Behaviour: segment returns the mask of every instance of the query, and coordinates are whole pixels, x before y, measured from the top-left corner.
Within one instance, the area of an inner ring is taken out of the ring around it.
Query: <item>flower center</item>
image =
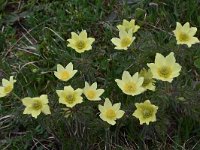
[[[4,88],[5,93],[10,93],[11,92],[13,88],[12,85],[9,85],[5,87]]]
[[[79,50],[83,50],[81,49],[85,48],[86,45],[84,41],[81,40],[76,42],[76,46]]]
[[[93,90],[89,90],[87,93],[88,98],[90,99],[94,99],[96,95],[95,91]]]
[[[73,94],[69,94],[68,96],[67,94],[65,101],[70,104],[74,103],[75,99],[75,98]]]
[[[64,79],[68,79],[70,75],[69,75],[68,71],[62,71],[60,75],[61,78]]]
[[[158,71],[159,76],[166,78],[169,78],[170,74],[171,76],[172,71],[170,67],[164,67],[166,66],[159,68]]]
[[[153,112],[150,108],[144,108],[143,113],[142,111],[143,117],[144,119],[148,118],[152,116]]]
[[[121,42],[121,46],[124,47],[128,47],[131,43],[131,39],[128,37],[124,37],[126,38],[122,38]]]
[[[181,42],[185,42],[189,40],[189,38],[188,34],[184,33],[180,33],[179,38],[179,39]]]
[[[32,104],[32,108],[35,110],[39,110],[42,109],[42,103],[40,101],[36,101]]]
[[[134,93],[136,91],[136,87],[135,83],[131,82],[130,83],[126,83],[124,88],[127,93]]]
[[[112,109],[108,109],[106,112],[106,117],[110,119],[115,119],[116,118],[116,114],[114,110]]]

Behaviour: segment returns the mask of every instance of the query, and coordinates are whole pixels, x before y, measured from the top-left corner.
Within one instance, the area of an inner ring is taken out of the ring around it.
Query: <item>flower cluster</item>
[[[173,51],[166,56],[161,55],[163,54],[156,53],[155,57],[155,61],[146,65],[150,68],[146,69],[144,68],[138,72],[137,72],[132,75],[127,71],[123,71],[121,79],[115,79],[116,83],[123,93],[129,96],[135,96],[143,93],[148,90],[152,91],[156,91],[156,80],[159,80],[171,83],[174,79],[179,76],[182,67],[177,63]],[[63,89],[55,90],[59,98],[59,103],[64,105],[68,108],[72,108],[84,101],[83,94],[84,94],[86,99],[90,101],[100,101],[101,97],[105,90],[100,88],[101,89],[96,88],[98,87],[97,82],[91,83],[85,82],[85,87],[81,88],[74,89],[71,85],[65,86],[64,85]],[[130,20],[132,21],[123,20],[122,25],[118,25],[117,28],[119,32],[119,38],[112,38],[111,41],[115,45],[115,49],[122,50],[127,50],[131,45],[136,38],[134,35],[140,28],[140,26],[136,25],[134,19]],[[51,114],[50,108],[48,104],[49,102],[47,95],[44,94],[38,97],[26,97],[22,99],[22,104],[26,107],[23,114],[28,114],[32,115],[36,119],[41,112],[45,114]],[[100,112],[100,118],[108,123],[112,125],[116,125],[116,120],[121,118],[125,115],[125,111],[121,110],[121,103],[111,104],[113,103],[106,97],[103,105],[98,104],[98,108]],[[150,122],[156,122],[156,115],[158,107],[150,102],[150,100],[146,100],[142,103],[135,103],[136,109],[132,115],[140,120],[140,124],[146,123],[148,126]],[[95,40],[94,38],[88,36],[86,30],[84,30],[78,34],[72,31],[71,38],[67,40],[69,42],[68,46],[76,51],[76,52],[81,53],[88,51],[92,49],[92,45]],[[178,44],[187,44],[190,48],[192,44],[199,43],[198,38],[194,37],[197,30],[195,27],[191,27],[187,21],[183,26],[179,23],[177,23],[176,29],[173,31],[175,35]],[[58,79],[62,81],[67,82],[79,71],[74,69],[73,64],[70,62],[66,67],[62,66],[61,64],[57,64],[57,71],[54,71],[54,75]],[[0,86],[0,97],[4,97],[11,93],[14,87],[15,81],[11,75],[10,80],[2,79],[2,86]]]

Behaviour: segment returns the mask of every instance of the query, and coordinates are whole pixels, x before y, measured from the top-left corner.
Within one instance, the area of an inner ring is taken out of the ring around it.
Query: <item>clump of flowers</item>
[[[128,95],[133,96],[138,95],[148,90],[155,91],[155,79],[163,81],[172,82],[174,78],[179,76],[181,69],[181,65],[177,63],[173,52],[165,56],[157,52],[155,58],[155,63],[148,63],[147,65],[150,69],[143,69],[138,73],[137,71],[135,74],[131,75],[128,71],[124,71],[122,75],[122,79],[115,79],[115,81],[122,92]],[[83,102],[82,94],[84,94],[87,99],[91,101],[100,101],[101,97],[105,90],[97,88],[97,82],[92,83],[91,85],[86,81],[83,89],[74,89],[71,85],[65,86],[63,90],[55,90],[59,98],[59,103],[64,104],[66,107],[62,109],[64,112],[66,118],[72,115],[73,109],[72,108],[79,104]],[[127,50],[131,45],[135,39],[134,33],[136,33],[141,26],[136,25],[134,19],[128,21],[124,19],[122,24],[117,26],[119,33],[119,38],[112,38],[111,41],[115,46],[115,49],[122,50]],[[40,113],[51,114],[51,112],[48,103],[48,95],[42,95],[38,97],[26,97],[22,99],[22,102],[25,107],[23,114],[28,114],[35,118],[37,118]],[[107,97],[103,105],[97,105],[100,112],[100,118],[104,121],[111,125],[116,125],[116,120],[122,118],[126,111],[121,110],[121,103],[112,104],[110,100]],[[140,124],[145,124],[149,125],[150,122],[156,122],[156,115],[158,108],[158,106],[151,104],[150,100],[146,100],[142,103],[135,103],[136,109],[132,115],[139,119]],[[81,53],[91,50],[95,39],[90,36],[89,38],[85,29],[78,34],[74,32],[71,32],[71,38],[67,40],[69,42],[67,46],[75,50],[76,52]],[[199,43],[198,38],[194,37],[197,31],[197,27],[190,27],[190,25],[187,21],[183,26],[177,22],[176,29],[173,31],[176,37],[177,44],[187,44],[190,48],[192,44]],[[78,71],[73,69],[73,65],[71,62],[65,67],[60,64],[57,64],[57,71],[54,71],[54,75],[61,81],[69,81]],[[10,80],[2,79],[2,86],[0,86],[0,97],[4,97],[10,93],[13,89],[15,81],[11,75]]]
[[[103,106],[101,105],[98,106],[100,113],[100,115],[99,115],[102,120],[107,122],[108,123],[112,125],[115,125],[116,124],[116,120],[121,118],[124,114],[125,112],[122,110],[120,110],[121,104],[122,103],[115,103],[113,106],[111,102],[108,98],[106,98]]]
[[[83,30],[79,35],[74,32],[71,32],[71,39],[66,40],[70,43],[66,46],[73,48],[76,52],[81,53],[83,53],[84,52],[92,49],[92,45],[95,40],[94,38],[88,37],[87,38],[87,34],[86,30]]]
[[[135,103],[136,108],[137,108],[133,114],[133,116],[134,116],[139,119],[141,126],[144,123],[146,123],[148,126],[150,122],[155,122],[156,120],[156,112],[157,114],[158,107],[152,104],[151,103],[149,100],[147,100],[143,103]]]
[[[127,50],[128,48],[132,43],[135,39],[132,34],[133,34],[131,29],[127,32],[124,30],[120,30],[119,33],[119,38],[113,38],[111,39],[112,43],[116,46],[115,49],[122,50]]]
[[[195,33],[196,35],[197,29],[196,27],[190,27],[190,26],[189,22],[187,22],[182,26],[178,21],[176,24],[176,28],[173,32],[175,35],[177,42],[177,44],[185,44],[189,47],[192,47],[190,46],[196,43],[199,43],[200,42],[197,37],[194,37]]]
[[[82,103],[83,101],[83,99],[81,95],[82,95],[83,91],[83,90],[79,88],[75,90],[70,86],[66,86],[65,85],[64,90],[56,90],[57,94],[59,97],[59,103],[64,104],[68,107],[72,108],[73,107],[77,104]]]
[[[2,86],[0,86],[0,98],[3,97],[4,97],[11,93],[14,87],[14,83],[17,81],[13,79],[15,78],[12,76],[11,75],[9,80],[8,80],[4,78],[2,80]]]
[[[164,81],[172,82],[175,77],[179,76],[181,70],[181,66],[177,63],[176,62],[176,58],[175,60],[174,54],[172,51],[170,54],[165,57],[159,53],[156,53],[155,62],[156,63],[149,63],[147,64],[149,68],[150,68],[153,75],[153,78]]]
[[[73,70],[73,64],[71,62],[64,68],[62,65],[58,64],[57,67],[57,71],[54,72],[54,75],[59,79],[63,81],[67,81],[73,77],[77,72],[77,70]]]
[[[22,99],[22,102],[25,107],[26,107],[23,113],[24,114],[30,114],[33,116],[31,117],[37,118],[40,113],[42,112],[46,115],[51,114],[50,109],[48,105],[48,99],[47,95],[42,95],[39,97],[33,97],[35,98],[27,97]]]
[[[124,71],[122,75],[122,80],[118,79],[115,80],[115,81],[119,87],[123,92],[124,93],[128,95],[134,96],[140,94],[145,91],[145,88],[142,86],[144,79],[143,77],[139,77],[139,75],[137,71],[132,77],[128,71]]]
[[[130,29],[132,33],[133,33],[137,32],[140,27],[141,26],[139,26],[135,24],[135,20],[133,19],[130,20],[132,21],[129,21],[125,19],[124,18],[122,25],[118,25],[117,28],[120,30],[118,31],[125,30],[127,33]]]
[[[100,96],[104,93],[104,89],[97,89],[97,82],[96,82],[91,85],[88,84],[88,82],[85,82],[85,86],[83,90],[84,95],[86,96],[88,100],[92,101],[96,101],[101,100]]]
[[[153,75],[150,69],[146,70],[145,68],[141,70],[139,74],[139,76],[144,78],[144,80],[142,86],[143,87],[147,90],[155,91],[155,84],[154,86],[155,80],[153,80]]]

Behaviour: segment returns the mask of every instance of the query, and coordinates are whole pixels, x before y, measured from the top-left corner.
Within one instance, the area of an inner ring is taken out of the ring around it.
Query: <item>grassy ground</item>
[[[200,150],[200,81],[200,71],[199,67],[200,49],[199,44],[194,45],[190,48],[183,46],[177,46],[176,41],[172,33],[175,28],[177,20],[182,23],[189,22],[198,28],[197,37],[200,35],[200,4],[198,0],[127,0],[72,0],[60,1],[56,0],[52,1],[48,0],[35,1],[11,0],[0,0],[0,25],[1,29],[0,36],[0,78],[7,77],[14,75],[17,80],[13,94],[0,100],[0,149],[4,150],[43,149],[62,149],[66,150],[77,149],[139,149],[152,150],[156,149],[165,150]],[[84,87],[84,81],[98,82],[99,85],[106,90],[103,97],[108,97],[115,102],[121,102],[123,108],[127,113],[116,125],[107,130],[108,126],[98,116],[97,102],[93,103],[86,101],[74,109],[71,113],[71,117],[65,118],[66,112],[61,109],[65,106],[59,104],[55,92],[56,89],[61,89],[66,83],[61,82],[56,79],[53,73],[58,63],[65,65],[72,61],[75,67],[80,72],[69,82],[74,88]],[[114,79],[119,78],[124,70],[128,70],[133,74],[146,66],[146,63],[153,62],[156,52],[166,55],[173,51],[178,61],[182,67],[181,75],[171,83],[157,82],[158,89],[154,92],[147,92],[141,95],[133,97],[127,96],[121,92],[114,81]],[[109,40],[113,37],[116,37],[118,33],[115,26],[121,23],[123,19],[129,19],[134,17],[141,28],[136,34],[137,40],[128,51],[117,51]],[[45,93],[49,96],[52,115],[48,116],[42,115],[35,119],[22,114],[24,107],[19,99],[29,96],[37,96]],[[145,100],[149,99],[160,108],[157,114],[157,122],[153,123],[148,126],[140,126],[138,120],[130,115],[135,108],[134,103]],[[95,37],[96,40],[94,44],[93,50],[82,54],[75,53],[72,49],[68,48],[66,40],[69,38],[72,31],[78,32],[85,28],[89,35]]]

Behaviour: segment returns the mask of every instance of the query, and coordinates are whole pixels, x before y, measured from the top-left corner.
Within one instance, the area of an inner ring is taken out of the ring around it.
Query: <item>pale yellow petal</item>
[[[111,41],[114,45],[119,46],[121,42],[122,41],[118,38],[112,38]]]
[[[31,113],[32,117],[37,118],[38,116],[41,112],[41,110],[37,110],[36,112],[36,110],[32,110]]]
[[[182,67],[177,63],[175,63],[172,67],[173,73],[177,73],[180,72]]]
[[[57,64],[57,71],[59,72],[65,69],[61,64]]]
[[[24,98],[22,100],[23,105],[25,105],[27,107],[31,106],[33,102],[32,98],[28,97]]]
[[[82,95],[83,91],[83,90],[79,88],[75,90],[75,93],[78,95]]]
[[[195,44],[200,42],[198,39],[199,38],[193,37],[191,37],[190,41],[189,39],[189,44],[192,44],[190,45]]]
[[[167,56],[166,57],[166,63],[170,64],[174,64],[176,61],[175,56],[174,58],[174,53],[172,52]]]
[[[97,91],[97,94],[98,97],[101,96],[104,92],[106,90],[102,89],[97,89],[96,93]]]
[[[73,70],[73,65],[71,61],[65,68],[66,70],[71,71]]]
[[[123,117],[121,116],[123,116],[125,112],[122,110],[118,110],[117,113],[116,119],[117,118],[118,119]]]
[[[107,98],[106,98],[104,103],[104,107],[107,108],[113,107],[112,106],[112,105],[111,101]]]
[[[79,40],[79,38],[78,34],[74,33],[76,32],[71,32],[71,36],[73,40]]]
[[[87,40],[89,45],[92,45],[95,40],[95,38],[88,38]]]
[[[88,82],[85,82],[85,86],[84,89],[88,89],[90,86]]]
[[[136,25],[135,26],[133,32],[133,33],[137,32],[140,28],[140,26]]]
[[[187,33],[187,31],[188,33],[190,29],[190,25],[189,22],[186,22],[183,26],[183,31]]]
[[[138,80],[137,84],[138,86],[142,86],[142,85],[144,81],[144,77],[139,77]]]
[[[98,108],[101,113],[105,113],[105,110],[103,106],[102,105],[98,105]]]
[[[47,114],[51,114],[50,109],[48,105],[44,105],[42,109],[42,112],[47,115]]]
[[[139,73],[137,72],[131,77],[134,82],[137,82],[139,77]],[[142,76],[143,80],[145,79],[143,78]],[[142,80],[142,82],[143,82],[143,81]]]
[[[159,53],[156,53],[155,62],[155,64],[161,65],[164,64],[165,61],[165,57]]]
[[[5,97],[7,94],[3,91],[5,91],[4,88],[5,87],[0,87],[0,98],[3,97]]]
[[[86,30],[84,30],[79,34],[79,38],[83,40],[86,40],[87,38],[87,34]]]
[[[121,39],[124,37],[128,36],[128,33],[126,31],[122,30],[120,30],[119,33],[120,40]]]
[[[189,36],[194,36],[196,34],[197,30],[197,28],[195,27],[191,27],[188,33],[191,35]]]
[[[129,72],[128,71],[124,71],[122,75],[122,81],[124,82],[128,82],[132,80],[132,78]]]
[[[71,73],[71,79],[77,72],[77,70],[73,70]]]
[[[125,19],[123,19],[123,25],[128,26],[129,25],[129,21],[128,21]]]
[[[30,107],[26,107],[23,112],[23,114],[31,114],[32,113],[32,109]]]
[[[64,92],[67,92],[65,93],[70,92],[74,92],[74,89],[70,86],[64,86]]]
[[[117,26],[118,30],[125,30],[124,26],[120,25]]]
[[[8,82],[8,80],[3,78],[2,81],[2,85],[5,87],[11,84],[9,80]]]
[[[48,96],[46,95],[41,95],[40,98],[43,104],[47,104],[48,102]]]
[[[91,86],[92,89],[97,89],[97,82],[94,82]]]
[[[107,120],[108,123],[112,125],[115,125],[116,123],[116,121],[114,120]]]
[[[116,111],[118,111],[120,109],[121,105],[121,103],[116,103],[113,105],[113,109]]]
[[[124,81],[117,79],[115,81],[120,88],[123,88],[125,83]]]

